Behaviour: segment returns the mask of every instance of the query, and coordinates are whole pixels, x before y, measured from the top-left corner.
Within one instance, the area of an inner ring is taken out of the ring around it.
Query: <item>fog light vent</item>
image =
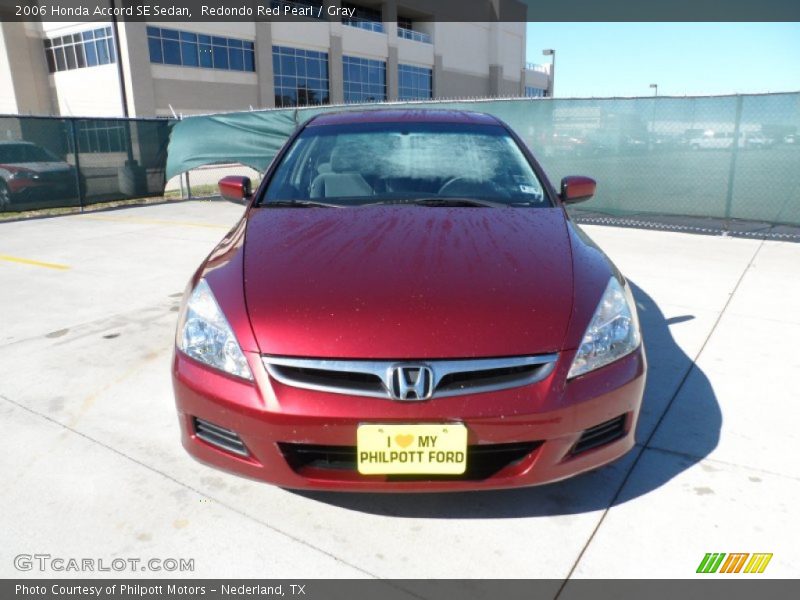
[[[613,419],[605,422],[584,431],[579,440],[574,447],[571,453],[573,455],[588,451],[616,440],[624,436],[625,432],[625,414]]]
[[[248,456],[249,454],[245,446],[237,434],[230,430],[195,417],[193,420],[195,431],[197,437],[214,446],[229,452],[242,456]]]

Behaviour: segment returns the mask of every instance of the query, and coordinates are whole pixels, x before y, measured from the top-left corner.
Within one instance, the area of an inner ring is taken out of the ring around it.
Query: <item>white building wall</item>
[[[436,22],[434,26],[434,36],[435,52],[442,55],[442,67],[447,70],[478,75],[487,76],[489,72],[491,41],[491,23],[452,23]]]
[[[378,33],[347,26],[342,27],[342,49],[343,55],[384,60],[388,57],[388,36],[384,33]]]
[[[3,90],[0,94],[0,113],[14,114],[19,112],[17,103],[14,83],[11,71],[12,66],[9,61],[9,57],[8,52],[0,52],[0,90]],[[6,40],[2,27],[0,27],[0,48],[6,48]]]
[[[54,73],[49,75],[51,86],[59,115],[66,116],[93,116],[120,117],[123,113],[117,66],[115,63]]]
[[[331,24],[323,22],[304,23],[300,22],[272,22],[272,40],[274,45],[293,47],[321,51],[327,51],[330,47]]]
[[[397,42],[398,52],[398,59],[400,64],[408,64],[417,66],[432,67],[434,63],[434,46],[430,44],[421,43],[399,38]]]

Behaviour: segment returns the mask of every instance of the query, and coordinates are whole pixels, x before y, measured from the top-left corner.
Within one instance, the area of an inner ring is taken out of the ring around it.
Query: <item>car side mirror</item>
[[[247,204],[253,195],[250,178],[243,176],[227,176],[218,181],[218,185],[221,197],[225,200],[240,204]]]
[[[589,199],[595,194],[596,186],[596,181],[591,178],[583,176],[566,176],[561,181],[561,189],[560,198],[565,204],[578,203]]]

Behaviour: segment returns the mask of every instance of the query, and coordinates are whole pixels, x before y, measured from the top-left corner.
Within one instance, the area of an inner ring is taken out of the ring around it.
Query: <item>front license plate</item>
[[[462,424],[410,424],[402,425],[368,424],[360,425],[357,430],[357,453],[359,473],[367,475],[386,474],[464,474],[466,467],[467,441],[467,428]]]

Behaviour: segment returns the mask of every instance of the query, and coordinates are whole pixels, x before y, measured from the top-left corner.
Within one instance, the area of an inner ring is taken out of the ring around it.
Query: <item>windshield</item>
[[[0,163],[17,163],[40,162],[48,162],[56,161],[60,160],[43,148],[30,144],[0,144]]]
[[[498,125],[419,123],[372,123],[307,127],[295,140],[271,179],[262,203],[313,202],[341,206],[422,201],[444,204],[455,199],[484,201],[488,205],[550,206],[539,180],[516,142],[504,128]]]

